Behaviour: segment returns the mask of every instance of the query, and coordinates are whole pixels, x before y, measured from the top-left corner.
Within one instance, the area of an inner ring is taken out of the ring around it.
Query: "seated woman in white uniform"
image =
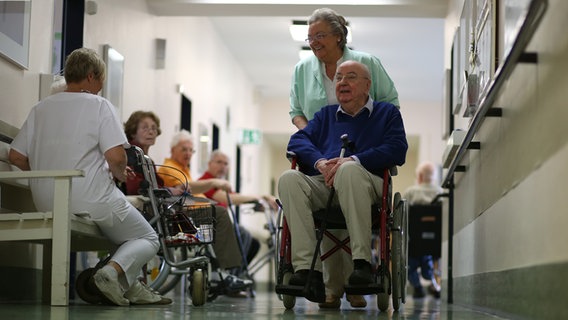
[[[125,306],[132,304],[169,304],[172,300],[164,298],[152,291],[138,280],[142,266],[155,256],[159,248],[158,235],[116,186],[114,180],[125,181],[128,175],[125,148],[129,146],[114,106],[106,99],[97,95],[105,79],[105,64],[93,49],[79,48],[68,56],[65,67],[66,90],[48,97],[34,106],[12,144],[9,157],[11,162],[22,170],[64,170],[75,169],[84,171],[85,177],[73,179],[70,206],[72,212],[87,211],[106,237],[118,246],[107,265],[97,271],[93,278],[96,286],[105,297],[116,305]],[[30,181],[34,202],[38,210],[51,211],[53,203],[53,181],[48,179]]]

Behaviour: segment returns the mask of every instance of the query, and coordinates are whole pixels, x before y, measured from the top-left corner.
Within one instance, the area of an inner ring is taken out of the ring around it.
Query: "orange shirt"
[[[166,158],[163,165],[159,166],[158,175],[162,178],[164,182],[164,186],[173,187],[193,181],[189,168],[190,167],[185,167],[170,158]],[[193,194],[192,192],[192,196],[197,197],[201,197],[205,198],[205,194]]]

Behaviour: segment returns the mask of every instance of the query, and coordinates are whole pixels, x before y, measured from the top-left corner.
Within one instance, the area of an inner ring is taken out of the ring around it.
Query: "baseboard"
[[[463,305],[482,310],[498,315],[523,319],[568,319],[568,303],[566,299],[566,290],[568,282],[568,263],[560,263],[558,264],[535,266],[510,270],[480,274],[453,279],[453,300],[455,304]]]

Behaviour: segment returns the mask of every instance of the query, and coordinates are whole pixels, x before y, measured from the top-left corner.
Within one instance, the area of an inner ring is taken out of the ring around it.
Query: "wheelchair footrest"
[[[353,295],[367,295],[372,294],[383,293],[384,291],[382,285],[378,284],[370,284],[366,285],[347,285],[345,286],[345,290],[346,294]]]
[[[304,293],[303,292],[304,286],[288,285],[280,284],[275,286],[275,290],[277,294],[282,294],[291,296],[304,297]]]

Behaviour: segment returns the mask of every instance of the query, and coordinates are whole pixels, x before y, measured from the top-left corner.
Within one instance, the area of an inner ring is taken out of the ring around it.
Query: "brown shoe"
[[[356,308],[363,308],[367,306],[367,302],[366,301],[362,295],[346,295],[347,300],[350,302],[351,307]]]
[[[326,300],[324,303],[320,303],[318,304],[319,308],[330,309],[339,309],[341,305],[341,301],[340,298],[333,295],[328,295],[326,296]]]

